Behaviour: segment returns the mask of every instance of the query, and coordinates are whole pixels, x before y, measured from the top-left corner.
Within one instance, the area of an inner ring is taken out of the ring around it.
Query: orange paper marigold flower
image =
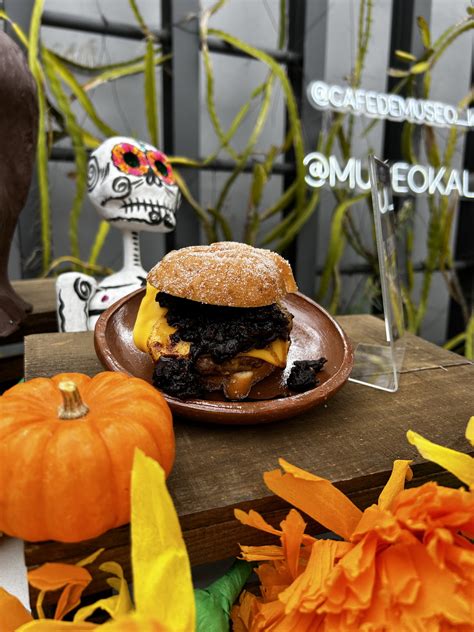
[[[304,520],[294,508],[278,530],[270,526],[255,512],[236,511],[236,517],[243,523],[272,533],[280,538],[281,546],[242,547],[243,559],[262,561],[257,570],[261,585],[261,597],[244,592],[240,604],[233,611],[234,628],[240,632],[350,632],[371,632],[472,631],[474,623],[473,599],[474,591],[474,548],[469,539],[474,537],[474,494],[463,489],[448,489],[431,482],[418,488],[403,490],[404,482],[411,474],[408,461],[396,461],[390,479],[381,494],[378,503],[362,512],[329,482],[280,460],[281,470],[264,474],[265,482],[271,490],[344,539],[342,540],[315,540],[304,533]]]

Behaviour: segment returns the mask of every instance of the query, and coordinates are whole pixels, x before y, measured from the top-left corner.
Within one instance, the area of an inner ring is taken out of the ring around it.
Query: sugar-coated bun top
[[[277,302],[288,293],[296,292],[298,289],[289,263],[277,253],[236,242],[218,242],[207,246],[193,246],[169,252],[148,274],[147,281],[160,291],[179,297],[208,304],[235,307],[260,307]]]

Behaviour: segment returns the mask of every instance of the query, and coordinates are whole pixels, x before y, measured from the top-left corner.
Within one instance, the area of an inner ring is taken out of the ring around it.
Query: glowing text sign
[[[396,162],[391,167],[391,181],[393,192],[400,194],[407,193],[432,195],[436,193],[447,197],[456,191],[462,198],[474,199],[474,191],[469,191],[469,170],[460,171],[442,166],[438,170],[431,166],[413,165],[403,162]],[[306,155],[304,159],[304,164],[307,168],[306,182],[310,187],[319,188],[327,183],[333,188],[341,184],[345,184],[351,189],[370,190],[370,181],[367,173],[359,159],[351,157],[342,168],[335,156],[326,157],[321,152],[313,152]]]
[[[462,112],[453,106],[439,102],[412,98],[404,98],[396,94],[387,94],[335,85],[330,85],[320,80],[311,82],[308,86],[307,92],[310,103],[317,109],[326,110],[327,109],[375,118],[386,119],[397,121],[408,121],[412,123],[441,127],[457,126],[470,128],[474,126],[474,107]]]

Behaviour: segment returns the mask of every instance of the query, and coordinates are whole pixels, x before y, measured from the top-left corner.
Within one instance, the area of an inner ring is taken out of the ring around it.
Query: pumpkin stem
[[[83,417],[88,413],[89,409],[83,402],[76,384],[72,381],[63,381],[58,384],[58,387],[61,392],[63,399],[63,404],[58,409],[58,415],[60,419],[77,419]]]

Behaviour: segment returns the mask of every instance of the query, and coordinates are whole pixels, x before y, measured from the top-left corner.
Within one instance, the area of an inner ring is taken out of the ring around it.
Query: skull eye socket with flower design
[[[156,148],[146,143],[129,138],[115,137],[106,141],[92,153],[89,163],[88,184],[89,197],[100,214],[108,221],[131,230],[145,230],[163,232],[168,232],[174,229],[176,224],[175,214],[180,201],[180,195],[168,157]]]
[[[135,145],[127,143],[120,143],[112,148],[112,159],[115,166],[121,171],[129,175],[140,176],[146,175],[151,169],[154,175],[165,181],[168,184],[174,184],[175,182],[171,166],[167,157],[165,154],[155,149],[143,151]]]

